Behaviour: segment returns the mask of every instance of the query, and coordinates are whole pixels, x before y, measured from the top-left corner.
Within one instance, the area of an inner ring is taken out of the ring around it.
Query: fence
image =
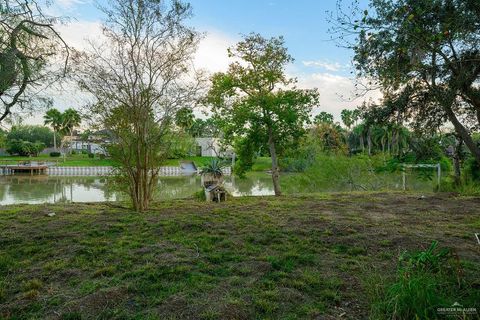
[[[409,168],[431,168],[436,169],[437,179],[436,184],[438,189],[440,188],[441,178],[441,167],[440,163],[436,163],[438,164],[404,164],[402,170],[402,180],[403,190],[406,190],[406,169]]]
[[[49,175],[64,176],[103,176],[112,174],[113,167],[107,166],[79,167],[57,166],[51,166],[46,169],[46,173]],[[162,166],[159,173],[162,176],[180,176],[186,173],[180,167],[172,166]],[[231,175],[231,167],[227,167],[222,170],[225,175]]]

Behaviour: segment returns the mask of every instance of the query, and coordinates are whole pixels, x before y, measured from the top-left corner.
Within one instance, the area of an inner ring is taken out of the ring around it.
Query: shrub
[[[223,172],[222,170],[224,166],[222,164],[218,159],[212,159],[210,163],[203,167],[200,173],[203,175],[211,175],[215,178],[219,178],[223,176]]]
[[[88,157],[90,158],[94,158],[95,155],[92,153],[88,153]]]
[[[200,201],[205,201],[206,199],[205,191],[202,189],[198,191],[193,194],[193,198]]]
[[[10,131],[7,135],[6,140],[20,140],[32,142],[40,142],[49,147],[53,146],[53,131],[47,127],[35,125],[22,125],[20,126],[13,126]],[[61,136],[57,133],[57,141],[61,141]]]
[[[97,155],[101,160],[105,159],[106,156],[104,156],[106,155],[102,153],[98,153]]]
[[[480,164],[472,157],[471,157],[466,160],[465,167],[465,173],[466,177],[470,177],[474,182],[480,182]]]
[[[81,150],[81,154],[88,154],[89,152],[87,150],[83,149]]]
[[[49,153],[50,157],[60,157],[61,155],[61,153],[56,151],[52,152]]]
[[[76,155],[77,153],[75,150],[71,150],[71,155]]]
[[[321,153],[316,156],[313,164],[307,167],[305,171],[299,174],[291,175],[286,175],[282,180],[284,185],[289,192],[294,193],[303,193],[323,191],[354,190],[376,190],[388,188],[390,181],[385,180],[383,175],[375,174],[375,168],[382,159],[379,157],[356,156],[350,157],[339,155],[334,155]]]
[[[34,142],[26,141],[18,139],[12,139],[7,141],[6,147],[6,151],[10,154],[14,155],[27,156],[37,156],[45,148],[45,144],[41,142]]]

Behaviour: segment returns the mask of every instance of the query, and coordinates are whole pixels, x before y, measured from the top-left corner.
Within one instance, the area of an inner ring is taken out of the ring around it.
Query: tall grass
[[[433,242],[428,250],[411,253],[405,253],[400,256],[397,274],[395,278],[389,280],[381,277],[371,278],[366,281],[365,285],[370,296],[371,314],[371,319],[435,319],[443,317],[438,308],[450,308],[455,302],[467,308],[475,307],[480,298],[480,293],[466,281],[460,262],[456,256],[449,249],[438,249],[437,242]],[[458,314],[459,318],[463,319],[465,315]]]

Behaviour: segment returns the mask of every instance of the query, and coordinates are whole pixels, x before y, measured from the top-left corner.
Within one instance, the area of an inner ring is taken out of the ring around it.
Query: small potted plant
[[[213,159],[212,161],[201,169],[200,174],[202,175],[203,181],[203,185],[206,187],[215,184],[221,184],[223,181],[223,166],[219,160],[217,159]]]

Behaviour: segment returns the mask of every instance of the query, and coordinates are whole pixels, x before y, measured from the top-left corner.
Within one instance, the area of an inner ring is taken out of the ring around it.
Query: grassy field
[[[358,319],[369,317],[372,286],[376,290],[395,275],[399,254],[405,250],[416,250],[428,247],[433,240],[438,240],[440,245],[453,249],[462,264],[462,276],[472,288],[480,288],[480,254],[473,232],[480,232],[480,199],[455,197],[451,195],[430,195],[426,197],[399,193],[353,193],[288,197],[241,198],[219,204],[183,200],[160,203],[144,214],[136,214],[126,208],[113,204],[27,205],[1,207],[0,212],[0,318],[5,319]],[[46,215],[52,212],[57,213],[52,218]],[[378,279],[373,283],[372,274]]]
[[[64,161],[63,157],[51,157],[48,155],[41,155],[37,157],[4,156],[0,156],[0,164],[4,160],[20,160],[43,161],[51,161],[58,162],[58,166],[77,166],[81,167],[90,166],[111,166],[115,163],[110,159],[102,159],[97,156],[93,158],[89,158],[87,154],[76,154],[72,155],[68,155]],[[193,161],[199,167],[203,166],[211,161],[212,157],[188,157],[185,159],[167,159],[164,165],[169,166],[179,166],[181,161]]]

